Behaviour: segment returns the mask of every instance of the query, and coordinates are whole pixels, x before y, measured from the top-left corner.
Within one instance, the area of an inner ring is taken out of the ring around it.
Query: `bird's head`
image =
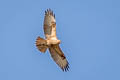
[[[58,44],[62,43],[61,42],[61,40],[58,40]]]

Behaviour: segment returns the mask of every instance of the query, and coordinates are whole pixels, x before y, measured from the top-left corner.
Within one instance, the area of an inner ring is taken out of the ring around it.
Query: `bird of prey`
[[[59,46],[59,45],[61,41],[59,40],[58,39],[56,35],[56,24],[55,15],[51,9],[47,9],[45,12],[44,23],[44,27],[43,25],[44,29],[45,39],[41,38],[42,37],[37,37],[36,41],[36,45],[39,51],[42,51],[40,52],[45,53],[48,48],[49,50],[49,51],[51,55],[51,56],[58,66],[64,71],[68,71],[69,69],[69,65],[68,61],[67,61],[65,56],[60,47]]]

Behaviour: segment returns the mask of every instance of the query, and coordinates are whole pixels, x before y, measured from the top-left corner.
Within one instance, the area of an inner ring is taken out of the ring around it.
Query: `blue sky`
[[[120,0],[58,0],[1,0],[0,2],[0,60],[0,80],[120,80],[120,9]],[[51,8],[56,15],[57,30],[57,34],[58,38],[62,41],[61,45],[60,45],[68,60],[70,64],[70,72],[64,72],[55,64],[50,56],[49,51],[44,54],[39,52],[36,48],[35,41],[38,36],[44,37],[43,26],[44,12],[47,8]]]

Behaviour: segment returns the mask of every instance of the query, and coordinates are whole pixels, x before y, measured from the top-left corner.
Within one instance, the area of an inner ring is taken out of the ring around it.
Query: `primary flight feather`
[[[51,56],[58,66],[64,71],[68,71],[69,67],[69,65],[68,61],[67,61],[65,56],[60,47],[59,48],[60,40],[59,41],[56,35],[56,24],[55,15],[51,9],[47,9],[45,12],[44,23],[44,29],[45,39],[44,39],[40,37],[38,37],[36,41],[36,45],[38,49],[39,50],[44,53],[46,52],[47,48],[48,48],[51,55]]]

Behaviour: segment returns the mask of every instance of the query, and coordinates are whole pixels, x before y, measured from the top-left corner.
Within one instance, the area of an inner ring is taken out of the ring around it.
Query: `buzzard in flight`
[[[47,48],[48,48],[51,55],[51,56],[58,66],[64,71],[68,71],[69,67],[69,65],[68,61],[67,61],[65,56],[60,47],[59,46],[59,45],[61,41],[59,40],[58,39],[56,35],[56,24],[55,15],[51,9],[47,9],[45,12],[44,23],[44,29],[45,39],[44,39],[40,37],[39,36],[36,40],[36,45],[38,49],[39,50],[44,53],[46,52]]]

